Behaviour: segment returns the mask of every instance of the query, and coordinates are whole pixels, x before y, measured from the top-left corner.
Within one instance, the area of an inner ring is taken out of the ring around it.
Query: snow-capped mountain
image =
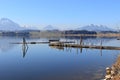
[[[7,18],[1,18],[0,21],[0,30],[8,31],[21,30],[23,29],[20,25]]]
[[[49,25],[47,26],[46,26],[42,29],[45,30],[57,30],[57,28],[53,27],[55,26]]]
[[[100,25],[96,25],[92,24],[90,25],[84,26],[80,28],[77,29],[82,30],[95,31],[113,31],[115,30],[107,27],[108,26]]]

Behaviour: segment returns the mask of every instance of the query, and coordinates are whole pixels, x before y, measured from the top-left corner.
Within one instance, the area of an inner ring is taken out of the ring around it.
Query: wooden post
[[[100,45],[100,51],[102,57],[102,39]]]
[[[80,38],[80,46],[82,46],[82,35]]]
[[[28,46],[24,37],[23,38],[23,45],[22,45],[23,57],[24,58],[27,52],[28,48]]]
[[[80,44],[81,48],[80,46],[80,51],[82,54],[82,40],[83,42],[82,37],[81,35],[80,40]]]
[[[80,49],[80,53],[82,53],[82,46]],[[87,48],[86,47],[86,49],[87,49]]]
[[[25,38],[23,36],[23,44],[27,43],[26,42]]]
[[[100,49],[102,49],[102,39],[100,45],[101,46]]]

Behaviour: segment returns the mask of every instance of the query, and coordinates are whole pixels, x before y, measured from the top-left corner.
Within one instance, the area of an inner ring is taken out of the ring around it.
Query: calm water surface
[[[21,42],[22,40],[22,38],[9,37],[0,37],[0,80],[99,80],[103,78],[105,74],[105,69],[107,66],[111,66],[115,61],[120,52],[119,50],[101,50],[103,51],[96,49],[83,49],[81,53],[80,49],[71,49],[65,48],[61,50],[53,48],[48,46],[48,44],[28,44],[28,49],[26,53],[22,50],[22,44],[9,44],[12,42]],[[113,38],[112,39],[96,38],[94,39],[86,39],[83,41],[87,43],[85,44],[90,44],[87,42],[91,42],[91,44],[100,45],[100,40],[102,40],[104,45],[120,46],[120,41]],[[28,41],[43,41],[48,40],[44,38],[32,39],[28,38],[30,39],[25,39]],[[71,39],[74,40],[76,39]]]

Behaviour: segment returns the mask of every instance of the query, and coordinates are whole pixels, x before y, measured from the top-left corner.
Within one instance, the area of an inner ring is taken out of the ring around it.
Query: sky
[[[113,28],[118,27],[120,26],[120,0],[0,0],[0,18],[8,18],[16,22],[21,25],[27,25],[36,26],[40,28],[47,25],[52,25],[61,28],[67,28],[80,27],[85,25],[94,24],[98,25],[103,24],[101,25],[106,25]]]

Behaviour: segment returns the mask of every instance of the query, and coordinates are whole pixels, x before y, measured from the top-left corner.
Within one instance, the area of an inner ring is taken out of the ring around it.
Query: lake
[[[22,42],[22,37],[0,37],[0,80],[99,80],[103,78],[104,78],[105,72],[105,68],[111,66],[115,61],[120,52],[120,50],[107,50],[91,49],[87,49],[83,48],[81,53],[81,50],[77,48],[68,48],[60,49],[54,48],[49,46],[49,44],[28,44],[28,50],[27,48],[25,52],[23,49],[23,45],[21,44],[10,44],[13,42]],[[100,45],[101,40],[102,41],[102,45],[111,46],[120,46],[120,41],[115,38],[83,38],[84,44]],[[39,42],[43,41],[47,41],[50,39],[48,38],[26,38],[26,41],[35,41]],[[68,37],[66,38],[62,38],[59,40],[65,40],[78,42],[80,41],[79,39],[81,38],[72,38]]]

